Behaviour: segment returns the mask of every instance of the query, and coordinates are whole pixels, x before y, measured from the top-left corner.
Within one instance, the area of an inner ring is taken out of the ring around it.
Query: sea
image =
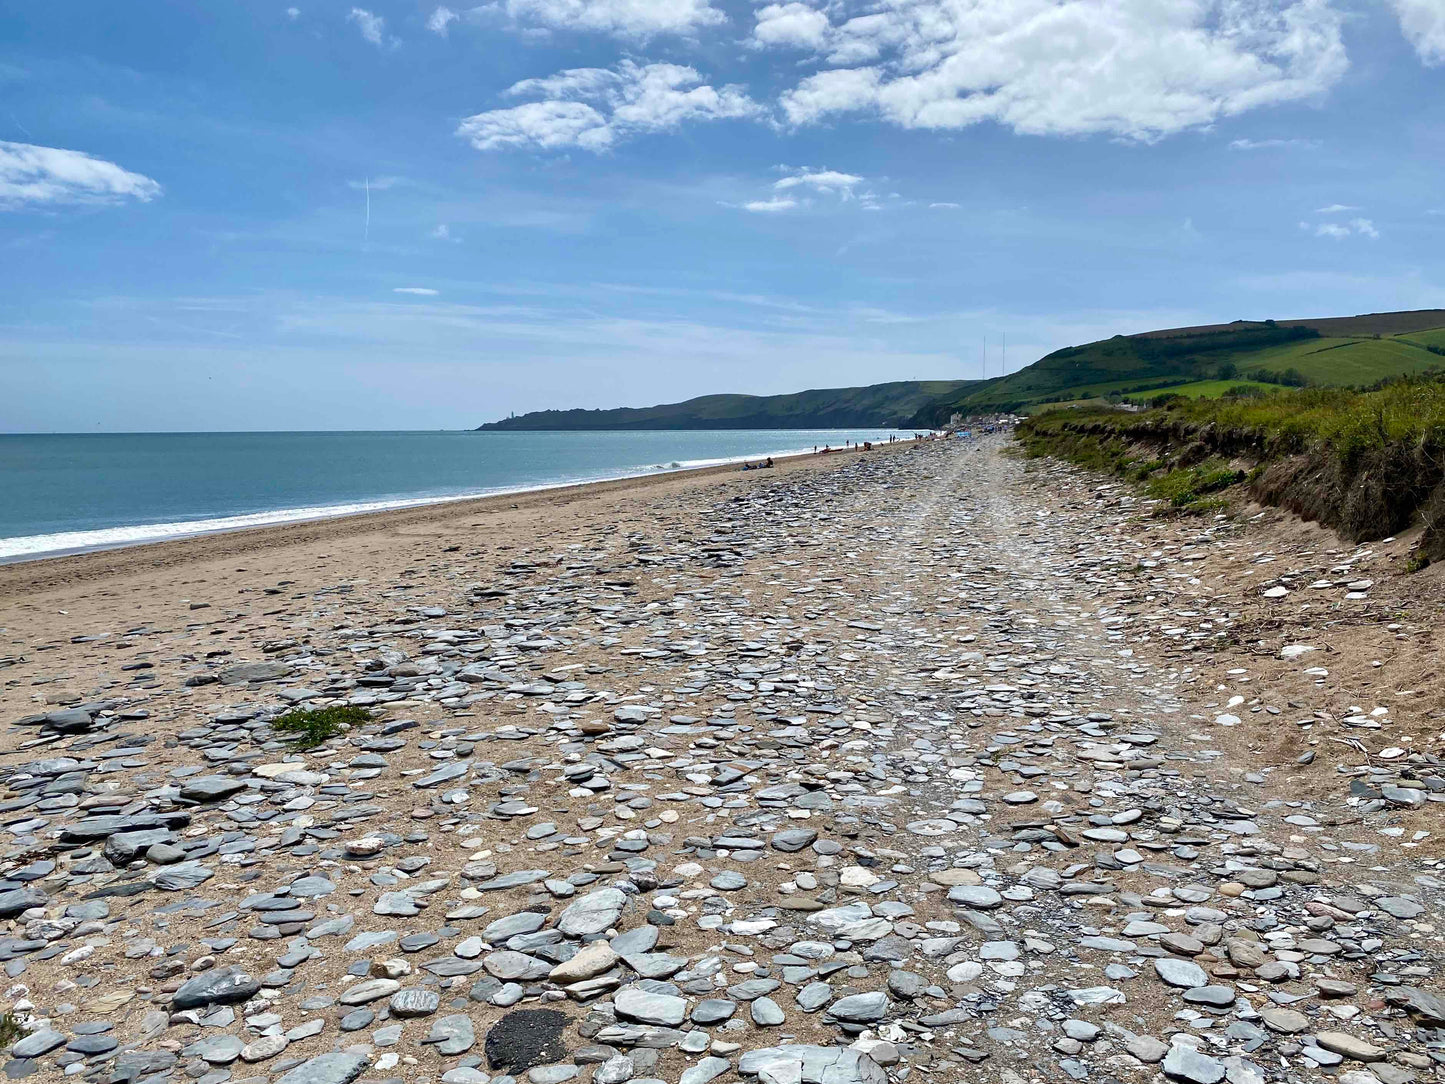
[[[604,432],[296,432],[0,435],[0,562],[10,562],[267,525],[272,525],[733,463],[905,436],[912,432],[861,429]]]

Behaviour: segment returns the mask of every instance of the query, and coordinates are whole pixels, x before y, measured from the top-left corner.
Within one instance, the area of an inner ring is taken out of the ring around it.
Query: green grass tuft
[[[1219,461],[1212,461],[1192,467],[1177,469],[1147,481],[1146,492],[1155,499],[1166,500],[1174,507],[1180,509],[1199,510],[1194,508],[1205,496],[1235,484],[1243,479],[1243,473]],[[1217,508],[1223,503],[1215,500],[1210,508]]]
[[[367,709],[357,706],[345,705],[325,708],[294,711],[280,717],[272,722],[272,729],[282,735],[298,748],[313,748],[342,733],[351,725],[358,725],[369,721],[371,717]]]
[[[7,1049],[12,1046],[26,1036],[27,1032],[13,1013],[0,1014],[0,1049]]]

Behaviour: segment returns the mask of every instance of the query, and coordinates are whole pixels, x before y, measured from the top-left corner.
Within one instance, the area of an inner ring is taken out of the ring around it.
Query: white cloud
[[[380,48],[394,48],[401,43],[396,37],[387,38],[385,30],[385,18],[362,8],[353,7],[347,17],[347,21],[356,23],[363,39]]]
[[[1337,203],[1315,209],[1317,214],[1334,214],[1357,210],[1359,207]]]
[[[821,51],[832,27],[826,14],[803,3],[789,2],[770,4],[757,11],[752,43],[759,47],[793,47]]]
[[[1329,222],[1314,224],[1303,221],[1299,223],[1300,229],[1319,237],[1341,240],[1359,236],[1377,240],[1381,235],[1371,219],[1357,217],[1345,223]],[[1322,209],[1323,213],[1332,209]]]
[[[1415,49],[1421,60],[1431,66],[1445,64],[1445,4],[1438,0],[1389,0],[1400,22],[1402,33]]]
[[[830,170],[811,170],[806,168],[774,182],[773,188],[783,190],[801,187],[811,188],[821,193],[836,194],[846,200],[852,197],[854,188],[864,182],[864,177]]]
[[[392,289],[394,293],[430,297],[439,295],[439,291],[435,289],[422,287],[400,287]]]
[[[0,140],[0,208],[11,209],[27,205],[64,204],[97,204],[118,203],[130,198],[146,202],[161,194],[161,184],[145,176],[128,171],[115,164],[78,151]]]
[[[430,233],[430,237],[437,240],[450,241],[456,242],[462,239],[452,236],[448,224],[444,223],[439,223]]]
[[[753,46],[803,48],[829,67],[807,77],[781,97],[784,116],[794,126],[818,122],[840,113],[864,112],[905,128],[958,129],[990,120],[1027,134],[1111,134],[1146,141],[1268,105],[1314,97],[1337,83],[1348,66],[1340,31],[1341,17],[1325,0],[890,0],[850,16],[853,9],[836,3],[825,12],[799,2],[772,3],[756,11]]]
[[[438,6],[432,13],[427,22],[427,29],[444,37],[447,36],[450,23],[460,18],[456,12],[444,6]]]
[[[761,111],[740,86],[707,86],[694,68],[670,64],[639,64],[626,59],[614,69],[587,68],[566,70],[550,77],[525,80],[513,85],[506,93],[514,97],[537,96],[541,100],[514,107],[483,112],[464,119],[456,131],[480,150],[526,147],[548,150],[575,147],[600,153],[624,138],[644,133],[671,130],[687,122],[756,116]]]
[[[289,19],[294,20],[298,19],[301,13],[299,8],[293,6],[286,9],[286,13]]]
[[[961,204],[954,202],[941,201],[939,202],[932,202],[927,205],[931,209],[961,209]]]
[[[742,205],[744,210],[754,213],[778,213],[796,209],[799,205],[796,200],[783,197],[776,197],[766,200],[751,201]]]
[[[772,183],[773,195],[768,198],[739,203],[721,202],[722,206],[737,208],[754,213],[776,213],[816,207],[822,201],[834,201],[834,205],[847,203],[864,210],[880,209],[879,196],[871,190],[865,177],[830,169],[778,166],[777,170],[784,175]]]
[[[1318,140],[1306,139],[1291,139],[1277,138],[1261,140],[1254,140],[1246,138],[1232,140],[1229,145],[1230,149],[1244,151],[1288,148],[1317,149],[1320,145]]]
[[[482,11],[500,11],[521,27],[603,33],[623,38],[644,39],[663,34],[689,34],[703,27],[725,23],[726,15],[711,6],[709,0],[501,0]]]

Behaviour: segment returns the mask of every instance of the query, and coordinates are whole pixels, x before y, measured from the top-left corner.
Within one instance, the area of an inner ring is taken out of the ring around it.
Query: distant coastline
[[[547,410],[532,412],[477,426],[477,431],[569,432],[835,429],[842,428],[898,429],[930,428],[917,420],[938,399],[963,393],[979,381],[934,381],[898,381],[862,387],[819,389],[774,396],[727,394],[703,396],[678,403],[639,408]]]

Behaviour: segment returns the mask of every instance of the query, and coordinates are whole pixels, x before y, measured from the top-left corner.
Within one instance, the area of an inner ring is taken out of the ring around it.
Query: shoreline
[[[507,485],[465,493],[365,498],[331,504],[308,505],[198,516],[194,519],[131,524],[0,538],[0,567],[252,530],[472,502],[708,470],[729,468],[769,458],[778,462],[821,454],[791,448],[713,457],[632,468],[593,477],[572,478]],[[5,553],[5,546],[45,540],[73,542]],[[833,452],[849,450],[846,446]]]
[[[759,475],[739,470],[742,459],[727,463],[670,469],[576,483],[561,483],[475,497],[444,498],[406,506],[191,533],[175,537],[0,560],[0,600],[40,589],[62,587],[186,563],[344,538],[357,534],[394,531],[440,523],[462,515],[494,515],[504,511],[531,510],[554,502],[560,507],[577,500],[605,496],[626,496],[629,490],[645,491],[668,483],[692,484],[700,480],[730,476],[753,479]],[[764,476],[846,461],[855,449],[844,448],[827,454],[807,452],[773,457],[776,466]],[[915,447],[916,441],[900,440],[893,444],[875,444],[871,453]]]

